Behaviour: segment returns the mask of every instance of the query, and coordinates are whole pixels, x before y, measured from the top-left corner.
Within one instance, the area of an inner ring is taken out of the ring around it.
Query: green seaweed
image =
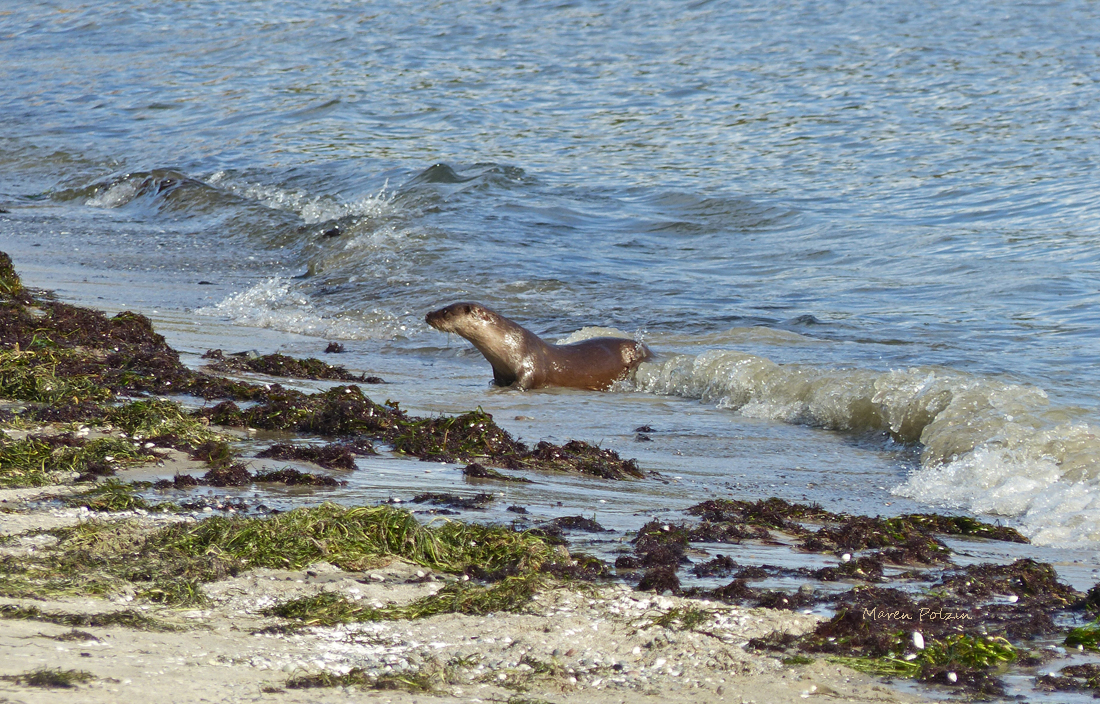
[[[396,673],[372,674],[360,668],[355,668],[344,674],[337,674],[326,672],[295,677],[288,680],[285,686],[289,689],[299,689],[337,687],[354,687],[367,690],[386,691],[400,690],[415,693],[428,693],[433,691],[439,678],[436,674],[418,671]]]
[[[481,615],[497,612],[509,612],[522,610],[538,590],[546,585],[546,578],[537,573],[504,578],[495,584],[485,585],[459,581],[449,584],[434,594],[405,605],[378,608],[357,603],[338,593],[326,592],[285,602],[266,609],[265,614],[295,620],[309,626],[328,626],[341,623],[419,619],[446,613]]]
[[[651,620],[651,625],[659,626],[672,629],[689,631],[711,620],[713,616],[712,612],[692,606],[682,608],[676,607],[671,609],[657,618]]]
[[[69,506],[84,506],[94,511],[107,512],[129,511],[137,509],[146,510],[158,510],[136,494],[137,488],[133,485],[110,479],[87,492],[66,498],[64,503]]]
[[[87,440],[70,435],[31,435],[15,441],[4,434],[0,434],[0,486],[11,487],[41,486],[57,483],[60,479],[59,474],[75,472],[98,474],[110,474],[114,472],[113,466],[139,463],[149,461],[151,457],[128,441],[112,437],[106,437]]]
[[[1064,641],[1064,646],[1076,648],[1080,647],[1087,650],[1097,651],[1100,650],[1100,618],[1083,626],[1074,628],[1070,630]]]
[[[71,688],[95,679],[94,675],[88,671],[57,668],[41,668],[18,675],[10,675],[0,676],[1,679],[35,687],[46,688]]]
[[[9,619],[31,620],[52,623],[76,628],[99,627],[121,627],[151,631],[178,631],[183,629],[179,626],[155,619],[132,609],[96,614],[83,614],[43,611],[35,607],[25,607],[14,605],[0,605],[0,618]]]

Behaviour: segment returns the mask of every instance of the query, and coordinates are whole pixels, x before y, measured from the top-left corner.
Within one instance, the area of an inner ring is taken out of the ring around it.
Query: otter
[[[438,330],[457,334],[471,342],[492,365],[495,385],[525,390],[547,387],[564,387],[606,391],[614,381],[623,380],[642,362],[653,356],[642,343],[623,338],[600,337],[563,345],[548,344],[533,333],[513,321],[478,303],[459,302],[429,313],[424,317],[427,324]]]

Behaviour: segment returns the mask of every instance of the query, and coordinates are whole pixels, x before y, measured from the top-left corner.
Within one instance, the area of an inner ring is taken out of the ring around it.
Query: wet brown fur
[[[472,343],[492,365],[496,385],[523,389],[531,389],[556,386],[597,390],[606,390],[616,381],[623,379],[642,362],[653,356],[643,344],[629,339],[607,337],[590,339],[563,345],[548,344],[527,329],[486,307],[476,303],[466,302],[453,304],[427,314],[426,323],[440,331],[458,334]]]

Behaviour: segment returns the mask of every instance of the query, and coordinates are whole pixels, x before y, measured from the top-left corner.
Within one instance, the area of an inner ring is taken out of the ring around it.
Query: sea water
[[[541,476],[530,488],[509,488],[486,518],[505,521],[504,505],[529,505],[535,518],[582,513],[622,532],[706,498],[781,497],[869,515],[949,510],[1013,525],[1064,563],[1092,564],[1100,544],[1098,313],[1100,10],[1095,3],[716,2],[242,3],[225,1],[141,4],[107,1],[0,4],[0,243],[27,281],[80,304],[147,313],[193,366],[208,347],[321,356],[327,340],[340,340],[349,352],[326,359],[388,380],[367,393],[425,415],[483,408],[524,441],[581,439],[617,450],[661,477],[632,483]],[[492,389],[488,364],[463,340],[426,327],[424,313],[457,300],[481,301],[550,340],[579,339],[596,328],[638,337],[659,355],[609,394],[554,389],[522,393]],[[288,502],[405,500],[428,485],[470,492],[457,466],[365,459],[342,490],[285,495]]]

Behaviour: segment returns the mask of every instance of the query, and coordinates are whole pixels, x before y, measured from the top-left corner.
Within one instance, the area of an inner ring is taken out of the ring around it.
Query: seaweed
[[[136,494],[136,487],[114,480],[109,480],[90,491],[65,499],[65,504],[69,506],[84,506],[94,511],[107,512],[125,511],[138,509],[145,510],[157,509]]]
[[[477,463],[469,463],[463,470],[463,474],[466,478],[519,483],[532,483],[532,480],[524,477],[516,477],[507,475]]]
[[[707,521],[718,523],[736,523],[775,529],[798,534],[807,532],[797,521],[843,521],[843,516],[829,512],[817,505],[793,504],[778,498],[772,498],[752,502],[736,500],[709,500],[686,509],[685,513],[698,516]]]
[[[608,530],[602,527],[599,523],[594,520],[580,516],[566,516],[556,518],[550,521],[552,525],[560,529],[587,532],[608,532]]]
[[[393,691],[398,690],[416,693],[428,693],[434,690],[437,677],[431,673],[419,672],[408,672],[373,674],[361,668],[354,668],[343,674],[324,672],[291,678],[286,683],[287,689],[301,689],[335,687],[355,687],[361,689],[380,691]]]
[[[29,672],[18,675],[2,675],[0,679],[30,686],[53,689],[62,688],[72,688],[92,680],[96,677],[92,673],[82,670],[69,670],[58,668],[40,668]]]
[[[674,607],[658,617],[651,620],[649,624],[676,630],[690,631],[714,618],[712,612],[693,606],[686,607]]]
[[[278,443],[258,453],[255,457],[287,460],[308,461],[328,469],[355,470],[355,455],[373,455],[378,454],[368,439],[359,439],[352,442],[331,443],[319,446]]]
[[[1021,603],[1031,607],[1038,606],[1060,608],[1069,606],[1079,601],[1082,595],[1067,585],[1058,581],[1056,572],[1051,565],[1037,562],[1029,558],[1024,558],[1007,565],[982,564],[970,566],[947,573],[936,586],[937,591],[945,592],[970,600],[987,598],[995,594],[1013,595],[1019,598]]]
[[[306,473],[290,468],[284,468],[278,471],[257,473],[251,477],[251,481],[262,482],[282,483],[288,485],[329,486],[346,486],[348,482],[328,476]]]
[[[353,374],[341,366],[330,365],[314,358],[298,359],[277,353],[259,356],[237,355],[226,355],[219,349],[207,351],[201,358],[213,360],[208,366],[210,370],[224,373],[245,371],[280,377],[303,379],[348,381],[358,383],[381,384],[385,382],[379,377]]]
[[[201,604],[206,600],[200,585],[258,567],[298,570],[322,560],[348,570],[361,570],[397,557],[437,570],[495,580],[535,575],[552,564],[561,563],[563,574],[571,569],[591,569],[582,555],[575,560],[564,549],[530,533],[457,522],[423,526],[408,512],[386,506],[347,508],[326,504],[263,517],[211,517],[196,523],[177,523],[152,531],[136,523],[90,521],[71,528],[50,531],[60,539],[56,546],[19,559],[0,558],[0,596],[40,596],[47,594],[90,594],[107,595],[131,588],[143,599],[172,604]],[[74,621],[71,626],[95,625]]]
[[[669,592],[675,594],[681,592],[681,584],[674,567],[667,565],[660,565],[647,570],[639,581],[636,589],[640,591],[652,591],[658,593]]]
[[[415,496],[412,500],[415,503],[427,503],[431,505],[460,509],[485,509],[495,498],[492,494],[480,493],[470,497],[462,497],[454,494],[431,492],[426,492]]]
[[[1064,641],[1065,646],[1095,651],[1100,650],[1100,618],[1083,626],[1071,629],[1067,635]]]
[[[0,433],[0,486],[41,486],[56,483],[62,473],[76,473],[86,478],[113,474],[116,466],[139,463],[157,459],[131,443],[117,438],[106,437],[89,440],[69,434],[61,435],[31,435],[19,440],[13,440]]]
[[[43,611],[35,607],[24,607],[13,605],[0,605],[0,618],[40,621],[73,627],[124,627],[138,630],[161,631],[177,631],[182,629],[178,626],[154,619],[133,609],[95,614],[83,614]]]
[[[15,270],[13,262],[10,256],[4,252],[0,252],[0,298],[7,299],[13,299],[20,302],[25,302],[24,297],[25,291],[20,278]]]
[[[1092,663],[1084,663],[1064,667],[1059,670],[1059,675],[1049,674],[1043,674],[1036,678],[1035,687],[1041,691],[1052,691],[1093,692],[1094,696],[1100,693],[1100,664]]]
[[[857,516],[852,516],[835,526],[826,526],[803,538],[801,545],[803,549],[814,552],[843,552],[873,548],[891,548],[879,554],[883,559],[898,564],[936,564],[949,562],[950,549],[930,533],[905,521]]]
[[[698,577],[725,576],[731,574],[734,570],[738,568],[738,564],[730,558],[722,554],[718,554],[711,560],[703,563],[697,564],[692,567],[693,574]]]

